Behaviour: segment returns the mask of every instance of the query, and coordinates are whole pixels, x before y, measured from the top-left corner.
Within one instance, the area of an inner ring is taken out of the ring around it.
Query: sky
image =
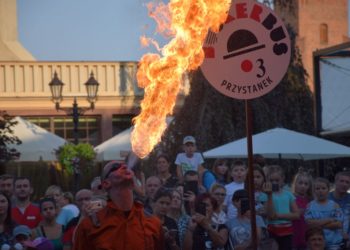
[[[148,16],[148,11],[146,5],[150,0],[29,0],[17,0],[18,32],[18,38],[23,45],[37,60],[44,61],[138,61],[143,54],[156,51],[150,48],[143,48],[140,44],[140,36],[145,35],[155,38],[164,44],[165,40],[160,38],[156,33],[156,24],[154,20]]]

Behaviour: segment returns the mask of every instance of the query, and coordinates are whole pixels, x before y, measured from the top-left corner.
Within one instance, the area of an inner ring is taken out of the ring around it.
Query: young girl
[[[306,208],[308,204],[312,198],[312,179],[311,175],[306,172],[299,172],[295,176],[292,185],[292,191],[296,198],[296,203],[298,207],[300,215],[299,219],[293,221],[293,248],[297,250],[301,250],[306,249],[306,245],[305,235],[307,227],[304,217],[304,213]]]
[[[342,228],[343,214],[341,209],[338,204],[333,201],[328,199],[328,195],[330,187],[330,184],[328,180],[323,178],[316,178],[314,182],[314,186],[313,188],[315,199],[309,203],[304,214],[306,222],[309,227],[321,227],[323,230],[326,242],[326,248],[332,250],[336,250],[341,249],[341,244],[343,240],[342,233]]]
[[[267,213],[268,221],[268,230],[271,237],[275,239],[277,243],[280,250],[287,250],[292,249],[292,233],[293,235],[292,221],[299,218],[298,208],[296,204],[294,195],[286,189],[283,189],[284,179],[284,174],[280,166],[270,166],[268,169],[268,182],[264,186],[264,190],[268,196],[268,200],[265,207]]]
[[[32,234],[32,238],[34,239],[38,237],[44,237],[51,241],[54,247],[54,250],[62,250],[63,248],[62,238],[63,234],[63,226],[57,223],[56,221],[57,209],[55,200],[52,198],[44,198],[39,202],[40,209],[43,219],[39,224],[39,226],[33,229]]]

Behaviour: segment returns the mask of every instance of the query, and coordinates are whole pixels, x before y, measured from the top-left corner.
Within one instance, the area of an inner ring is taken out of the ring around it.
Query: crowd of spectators
[[[240,160],[217,159],[211,168],[204,168],[204,159],[196,149],[195,137],[186,136],[183,141],[183,150],[172,162],[166,154],[160,154],[155,161],[155,170],[147,179],[140,169],[133,171],[123,163],[112,161],[105,165],[100,176],[94,178],[89,189],[81,189],[74,194],[64,191],[57,185],[48,186],[43,197],[38,201],[31,201],[33,190],[30,179],[26,177],[17,177],[7,174],[0,176],[0,249],[90,250],[101,249],[120,250],[124,249],[133,250],[149,249],[162,250],[204,250],[253,249],[251,223],[251,209],[246,186],[248,169],[245,162]],[[295,175],[291,186],[286,183],[283,168],[276,165],[263,165],[261,159],[254,164],[253,172],[255,189],[256,233],[256,244],[259,249],[301,250],[312,249],[349,249],[350,217],[350,173],[346,172],[338,172],[335,177],[334,190],[327,179],[319,177],[312,177],[308,172],[300,171]],[[171,171],[173,162],[176,166],[175,171]]]

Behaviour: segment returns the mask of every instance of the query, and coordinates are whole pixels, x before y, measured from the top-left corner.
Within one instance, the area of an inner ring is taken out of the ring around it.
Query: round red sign
[[[283,77],[289,65],[291,52],[289,35],[281,19],[270,9],[264,5],[254,1],[244,1],[233,1],[227,19],[220,32],[216,33],[209,31],[203,49],[205,53],[205,58],[201,68],[206,78],[219,92],[230,97],[240,99],[252,99],[264,95],[273,89],[280,81]]]

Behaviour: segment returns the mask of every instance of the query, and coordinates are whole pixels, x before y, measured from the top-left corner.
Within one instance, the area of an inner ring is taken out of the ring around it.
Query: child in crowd
[[[311,175],[306,172],[299,171],[295,176],[292,185],[292,191],[296,198],[296,203],[298,207],[300,215],[299,219],[293,221],[293,249],[300,250],[306,249],[306,245],[305,234],[307,227],[304,217],[304,213],[306,208],[308,204],[312,199],[312,179]]]
[[[206,170],[203,174],[203,185],[206,189],[207,192],[209,192],[213,184],[217,183],[223,185],[223,186],[229,183],[229,169],[228,164],[229,164],[227,159],[216,159],[211,169]]]
[[[237,190],[234,194],[232,198],[232,203],[236,208],[238,212],[236,218],[233,218],[227,221],[226,224],[229,234],[229,249],[250,249],[252,243],[251,230],[251,220],[249,204],[249,196],[247,191],[243,189]],[[265,226],[265,224],[260,216],[256,216],[257,241],[258,246],[261,238],[262,230]]]
[[[63,244],[62,240],[63,234],[63,225],[56,223],[57,210],[56,201],[52,198],[44,198],[40,200],[39,205],[40,209],[43,219],[36,228],[32,229],[32,238],[40,237],[44,237],[51,241],[52,245],[54,246],[54,250],[63,250]]]
[[[342,230],[343,213],[341,209],[338,204],[333,201],[328,199],[328,193],[330,188],[330,184],[328,180],[323,178],[316,178],[314,182],[314,186],[313,188],[315,199],[309,203],[306,209],[305,214],[305,219],[307,223],[310,228],[317,227],[323,228],[326,244],[327,249],[334,250],[341,249],[342,241],[343,241]]]
[[[316,228],[309,228],[306,232],[305,238],[307,243],[307,249],[310,250],[324,250],[325,248],[325,241],[323,232],[322,228],[318,227],[314,227]]]
[[[280,166],[269,166],[268,171],[268,182],[264,186],[264,190],[268,196],[268,200],[265,207],[266,209],[268,220],[268,230],[272,238],[276,240],[279,250],[287,250],[292,249],[292,236],[293,232],[292,221],[298,219],[299,215],[298,208],[296,204],[294,195],[290,192],[283,188],[285,176]]]
[[[232,166],[231,171],[231,176],[233,179],[233,181],[225,186],[226,192],[226,196],[224,204],[226,208],[227,212],[227,216],[229,220],[236,217],[237,215],[237,211],[236,207],[233,206],[232,201],[232,197],[236,190],[243,189],[244,189],[244,183],[246,178],[247,172],[247,167],[244,162],[240,161],[235,161]]]
[[[205,169],[202,165],[204,162],[202,155],[198,152],[196,152],[196,141],[194,137],[192,136],[188,136],[184,137],[183,142],[184,153],[179,153],[176,158],[175,163],[177,167],[176,169],[176,173],[180,183],[184,182],[183,181],[183,178],[185,173],[190,170],[198,171],[199,175],[199,181],[201,186],[202,182],[202,175]]]

